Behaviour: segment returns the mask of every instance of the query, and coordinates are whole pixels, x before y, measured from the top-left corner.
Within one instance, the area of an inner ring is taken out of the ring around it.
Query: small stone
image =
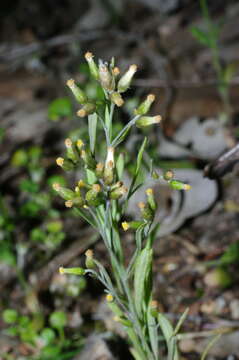
[[[237,299],[233,299],[235,300],[232,300],[229,306],[230,307],[231,315],[232,319],[237,320],[239,319],[239,300]]]

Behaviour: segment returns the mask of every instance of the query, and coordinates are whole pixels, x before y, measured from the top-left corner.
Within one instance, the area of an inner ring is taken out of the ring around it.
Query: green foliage
[[[24,343],[29,344],[34,347],[34,355],[28,358],[32,360],[51,360],[56,358],[59,359],[67,359],[71,356],[76,353],[76,350],[69,352],[69,348],[73,349],[77,346],[78,347],[77,352],[79,351],[79,343],[75,344],[72,342],[65,339],[64,333],[67,322],[65,313],[61,311],[55,311],[50,315],[49,320],[50,327],[45,326],[45,320],[42,314],[38,313],[31,316],[20,315],[15,309],[6,309],[3,313],[2,317],[4,322],[8,325],[6,332],[9,336],[17,336]]]
[[[207,0],[200,0],[200,4],[202,15],[204,20],[205,30],[194,26],[190,28],[191,33],[199,43],[207,47],[211,50],[212,60],[212,64],[216,74],[218,83],[217,85],[218,91],[221,97],[224,107],[224,113],[221,114],[221,118],[222,122],[230,119],[231,113],[231,108],[229,96],[229,91],[230,83],[235,73],[235,67],[233,64],[223,65],[220,57],[219,40],[220,32],[223,24],[215,24],[210,16],[208,4]]]
[[[73,114],[73,111],[71,102],[68,97],[62,97],[64,98],[59,98],[54,100],[49,104],[48,109],[48,116],[50,120],[54,121],[58,121],[62,118],[71,118]]]
[[[132,127],[147,127],[160,122],[161,116],[147,116],[155,97],[151,93],[134,111],[134,115],[128,123],[115,132],[115,119],[116,109],[124,104],[124,93],[129,87],[138,66],[133,65],[118,79],[120,71],[114,64],[114,59],[108,64],[101,61],[96,65],[92,54],[88,52],[85,56],[88,63],[91,76],[97,81],[97,86],[101,87],[104,97],[96,99],[93,95],[93,91],[86,91],[87,87],[77,84],[71,79],[66,83],[82,108],[76,113],[80,117],[88,117],[88,134],[83,140],[71,137],[65,140],[66,150],[62,157],[57,159],[57,163],[64,171],[70,171],[81,168],[82,178],[72,190],[56,181],[52,187],[65,202],[66,207],[73,208],[75,212],[99,232],[108,252],[111,264],[111,271],[110,275],[103,265],[94,257],[93,251],[89,249],[86,253],[85,269],[81,267],[73,268],[59,268],[60,274],[78,275],[91,274],[101,282],[108,293],[106,298],[110,308],[115,315],[115,320],[121,323],[124,327],[132,347],[132,353],[136,360],[158,360],[159,350],[159,328],[160,326],[168,349],[168,359],[176,360],[178,352],[176,341],[176,334],[181,324],[174,330],[170,322],[160,315],[157,309],[151,315],[152,288],[152,270],[153,252],[152,245],[157,233],[159,224],[153,222],[157,206],[152,189],[147,189],[145,201],[139,203],[141,217],[130,222],[123,221],[122,226],[125,231],[131,228],[135,233],[135,252],[126,268],[124,253],[121,241],[121,222],[124,218],[128,202],[144,181],[143,166],[143,156],[147,143],[147,137],[143,140],[140,148],[134,149],[137,155],[136,166],[131,167],[131,177],[129,190],[123,183],[127,154],[118,151],[119,147],[129,134]],[[158,180],[166,181],[173,189],[188,190],[190,186],[175,179],[171,171],[170,176],[157,175]],[[59,325],[53,314],[50,319],[51,325],[59,329]],[[101,142],[102,134],[106,138]],[[63,314],[62,324],[66,320]],[[154,173],[152,168],[149,173]]]
[[[49,320],[52,327],[57,329],[65,327],[67,322],[66,314],[62,311],[56,311],[52,313]]]

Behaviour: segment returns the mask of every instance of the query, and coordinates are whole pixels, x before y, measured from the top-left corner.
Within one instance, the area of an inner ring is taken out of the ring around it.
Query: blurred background
[[[239,289],[238,285],[239,243],[239,185],[238,150],[233,152],[233,157],[224,159],[222,171],[217,172],[213,164],[204,178],[204,167],[210,163],[217,164],[216,159],[226,151],[235,147],[239,137],[239,4],[237,0],[134,0],[91,0],[85,1],[61,0],[1,1],[0,10],[0,271],[1,275],[0,288],[0,360],[44,360],[50,359],[97,360],[131,359],[122,330],[113,320],[104,303],[104,289],[92,279],[71,276],[65,277],[58,274],[58,266],[80,266],[84,264],[84,252],[90,247],[107,268],[108,264],[104,246],[95,233],[80,219],[75,217],[54,194],[51,186],[55,181],[63,184],[76,181],[78,173],[66,177],[55,163],[55,159],[64,151],[64,139],[68,137],[74,139],[87,137],[87,123],[75,116],[77,107],[64,83],[73,77],[92,98],[101,97],[100,90],[90,78],[83,54],[89,50],[98,58],[109,61],[113,55],[122,72],[131,64],[138,64],[138,71],[124,107],[115,119],[114,131],[118,132],[127,121],[142,97],[153,92],[157,98],[152,112],[163,116],[162,127],[145,131],[151,141],[144,158],[145,164],[151,156],[157,169],[174,169],[178,178],[192,184],[192,191],[183,194],[156,187],[159,204],[158,220],[162,223],[155,246],[155,264],[154,268],[155,296],[164,312],[175,322],[188,305],[191,309],[182,329],[189,334],[224,327],[228,329],[213,348],[208,359],[239,360]],[[198,359],[209,339],[192,337],[180,342],[183,359]],[[130,154],[126,158],[129,171],[134,165],[137,149],[143,138],[142,132],[134,130],[124,146]],[[132,234],[121,234],[128,252],[134,247]],[[128,216],[137,215],[136,205],[132,202]],[[99,154],[103,151],[99,137]]]

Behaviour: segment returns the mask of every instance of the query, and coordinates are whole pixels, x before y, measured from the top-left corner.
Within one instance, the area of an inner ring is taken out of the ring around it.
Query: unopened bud
[[[93,103],[86,103],[81,109],[77,111],[77,116],[82,117],[82,118],[87,116],[95,112],[96,108],[96,105]]]
[[[73,79],[69,79],[66,84],[70,89],[78,102],[81,104],[82,104],[86,103],[87,99],[87,97],[85,93],[76,85],[74,80]]]
[[[146,192],[148,203],[150,207],[153,211],[156,211],[157,207],[157,205],[154,198],[153,190],[152,188],[148,188],[146,191]]]
[[[107,66],[102,62],[100,62],[99,67],[99,77],[101,85],[105,90],[113,90],[113,84],[114,82],[109,70]]]
[[[88,63],[89,69],[91,74],[94,79],[98,80],[99,78],[99,71],[97,66],[93,58],[93,54],[90,52],[88,52],[85,54],[85,58]]]
[[[110,198],[114,200],[117,200],[127,193],[128,189],[124,186],[120,186],[122,187],[117,188],[110,192]]]
[[[97,206],[101,205],[104,201],[104,198],[102,190],[100,185],[99,184],[95,184],[91,187],[93,188],[87,192],[85,197],[87,202],[90,206]]]
[[[112,293],[111,295],[110,293],[106,295],[106,301],[110,303],[113,302],[114,298],[113,299]]]
[[[152,316],[156,318],[158,315],[159,304],[156,300],[152,300],[154,301],[151,301],[150,306],[150,312]]]
[[[72,142],[71,139],[67,138],[65,141],[66,150],[68,159],[70,159],[73,163],[77,163],[79,160],[79,156],[76,150],[75,146]]]
[[[102,178],[103,177],[104,169],[104,164],[102,163],[98,163],[96,166],[96,175],[98,178]]]
[[[113,92],[110,96],[111,101],[119,107],[121,107],[124,103],[124,101],[120,93],[118,92]]]
[[[131,83],[132,79],[134,75],[137,70],[137,66],[135,65],[131,65],[128,70],[121,78],[118,83],[118,91],[121,92],[125,92],[129,87]]]
[[[96,161],[95,160],[90,152],[91,151],[85,150],[81,150],[81,158],[82,158],[84,162],[87,167],[88,168],[92,170],[95,170],[96,165]]]
[[[130,227],[129,223],[125,221],[126,222],[122,222],[122,227],[124,231],[127,231]]]
[[[80,276],[85,275],[85,269],[81,268],[82,267],[68,268],[60,267],[59,269],[59,273],[62,274],[67,274],[80,275],[82,275]]]
[[[93,269],[95,267],[95,263],[93,257],[94,255],[93,250],[89,249],[85,252],[86,259],[85,262],[86,268],[91,269]]]
[[[80,139],[78,139],[76,143],[77,149],[80,150],[84,147],[84,142]]]
[[[114,75],[115,77],[119,75],[120,73],[120,69],[118,67],[114,67],[112,70],[113,77]]]
[[[192,187],[188,184],[186,184],[180,181],[176,180],[173,180],[169,181],[169,185],[172,186],[170,187],[176,190],[188,190]]]
[[[163,173],[163,178],[167,181],[172,180],[174,177],[174,172],[172,170],[168,170]]]
[[[69,160],[65,159],[61,157],[57,158],[56,161],[57,165],[63,168],[63,170],[68,171],[73,170],[75,166],[74,167],[74,163],[73,163]]]
[[[149,205],[150,204],[145,204],[144,202],[140,202],[139,201],[138,206],[141,212],[142,217],[147,221],[153,221],[154,216],[154,212]]]
[[[134,111],[136,115],[144,115],[149,111],[151,106],[155,99],[155,95],[151,94],[149,94],[145,100],[140,104],[138,108]]]
[[[139,128],[147,127],[154,124],[158,124],[161,120],[162,119],[160,115],[156,115],[158,116],[143,116],[136,120],[136,126]]]
[[[74,191],[71,190],[67,188],[63,187],[59,184],[58,183],[54,183],[53,185],[53,189],[58,192],[59,196],[63,198],[65,200],[73,200],[75,196],[75,195]]]

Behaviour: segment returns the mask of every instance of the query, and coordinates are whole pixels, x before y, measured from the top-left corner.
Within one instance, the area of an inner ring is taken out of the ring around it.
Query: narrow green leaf
[[[97,225],[92,217],[88,214],[83,209],[75,208],[74,207],[73,212],[76,214],[80,216],[94,228],[98,230]]]
[[[139,317],[142,318],[144,315],[145,308],[148,308],[149,294],[151,292],[152,278],[152,260],[153,252],[151,248],[145,247],[139,254],[136,260],[135,267],[134,283],[135,299],[135,306]]]
[[[109,139],[111,139],[112,130],[112,126],[110,114],[108,106],[106,104],[105,109],[105,125],[108,132]]]
[[[155,358],[156,359],[158,359],[159,355],[159,347],[158,336],[158,332],[156,320],[151,314],[151,308],[152,307],[148,306],[147,318],[148,328],[149,337],[151,345]]]
[[[187,316],[189,309],[190,308],[186,308],[182,315],[181,316],[175,328],[174,332],[174,336],[176,336],[178,333],[181,327]]]
[[[206,46],[211,47],[211,43],[209,34],[206,32],[202,30],[197,27],[194,26],[190,28],[191,33],[196,39],[199,43]]]
[[[119,181],[120,180],[121,180],[123,175],[124,169],[124,155],[121,153],[120,153],[117,159],[116,164],[116,168]]]
[[[174,335],[174,330],[172,325],[168,319],[167,318],[167,317],[160,313],[157,320],[165,339],[167,344],[168,354],[168,360],[178,360],[179,358],[178,352]]]
[[[90,149],[93,155],[95,151],[96,134],[97,128],[97,123],[98,117],[96,113],[94,113],[88,116],[88,127],[89,133],[90,145]]]
[[[89,184],[94,184],[97,180],[95,173],[91,170],[89,169],[86,170],[87,176],[87,180]]]
[[[147,138],[145,137],[143,142],[140,148],[137,158],[136,168],[135,175],[137,176],[139,172],[141,166],[143,154],[147,143]]]
[[[222,334],[219,334],[214,337],[213,338],[208,344],[203,352],[203,353],[200,360],[205,360],[210,350],[219,339],[220,338]]]

